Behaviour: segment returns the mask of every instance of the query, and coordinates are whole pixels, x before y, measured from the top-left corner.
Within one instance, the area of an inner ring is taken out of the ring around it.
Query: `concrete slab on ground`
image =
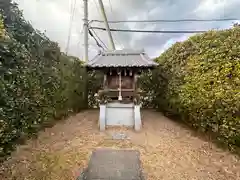
[[[115,132],[111,134],[113,140],[121,140],[130,139],[126,133],[120,132]]]
[[[89,180],[95,180],[99,179],[104,180],[143,180],[143,178],[140,158],[140,154],[138,151],[134,150],[123,150],[101,149],[96,149],[98,150],[93,151],[88,167],[84,173],[84,179]]]

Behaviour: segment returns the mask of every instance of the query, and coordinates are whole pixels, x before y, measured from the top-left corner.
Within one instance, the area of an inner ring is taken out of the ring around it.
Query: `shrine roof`
[[[155,62],[151,59],[149,57],[144,51],[130,50],[116,50],[112,51],[106,51],[102,52],[94,58],[87,63],[87,66],[91,68],[95,68],[114,67],[139,67],[137,68],[146,67],[152,67],[157,66],[157,63]]]

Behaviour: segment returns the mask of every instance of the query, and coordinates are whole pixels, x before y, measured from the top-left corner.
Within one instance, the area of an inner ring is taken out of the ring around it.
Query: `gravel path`
[[[218,148],[212,144],[192,135],[191,131],[186,129],[163,116],[159,113],[151,111],[143,111],[143,119],[144,123],[142,132],[137,133],[132,130],[122,129],[109,129],[104,132],[99,132],[97,126],[98,110],[84,112],[60,122],[52,128],[47,129],[39,134],[38,140],[29,140],[27,144],[19,147],[13,154],[11,159],[0,165],[0,180],[75,180],[80,172],[87,164],[92,151],[97,148],[101,148],[105,147],[119,149],[134,149],[140,152],[144,172],[149,180],[155,180],[159,179],[170,180],[240,180],[240,162],[238,158],[231,154]],[[124,134],[127,138],[123,140],[112,137],[116,132]]]

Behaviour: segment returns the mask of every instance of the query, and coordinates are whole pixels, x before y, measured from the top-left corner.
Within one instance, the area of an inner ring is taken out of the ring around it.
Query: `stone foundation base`
[[[137,131],[141,130],[142,123],[141,120],[140,106],[139,105],[135,105],[132,103],[125,104],[116,102],[112,103],[109,103],[105,105],[100,105],[99,124],[101,132],[102,130],[103,132],[106,128],[106,126],[118,126],[135,127],[133,128]]]

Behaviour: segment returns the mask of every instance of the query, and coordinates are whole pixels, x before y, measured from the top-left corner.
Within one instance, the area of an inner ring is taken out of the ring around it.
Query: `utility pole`
[[[88,61],[88,45],[89,47],[88,40],[88,0],[83,0],[84,2],[84,20],[83,18],[84,25],[83,23],[84,29],[84,60],[86,64]]]
[[[102,0],[98,0],[99,2],[99,4],[101,11],[103,17],[107,32],[109,37],[110,45],[112,50],[115,50],[115,47],[111,32],[109,26],[107,19],[106,12],[105,14],[104,6]]]

